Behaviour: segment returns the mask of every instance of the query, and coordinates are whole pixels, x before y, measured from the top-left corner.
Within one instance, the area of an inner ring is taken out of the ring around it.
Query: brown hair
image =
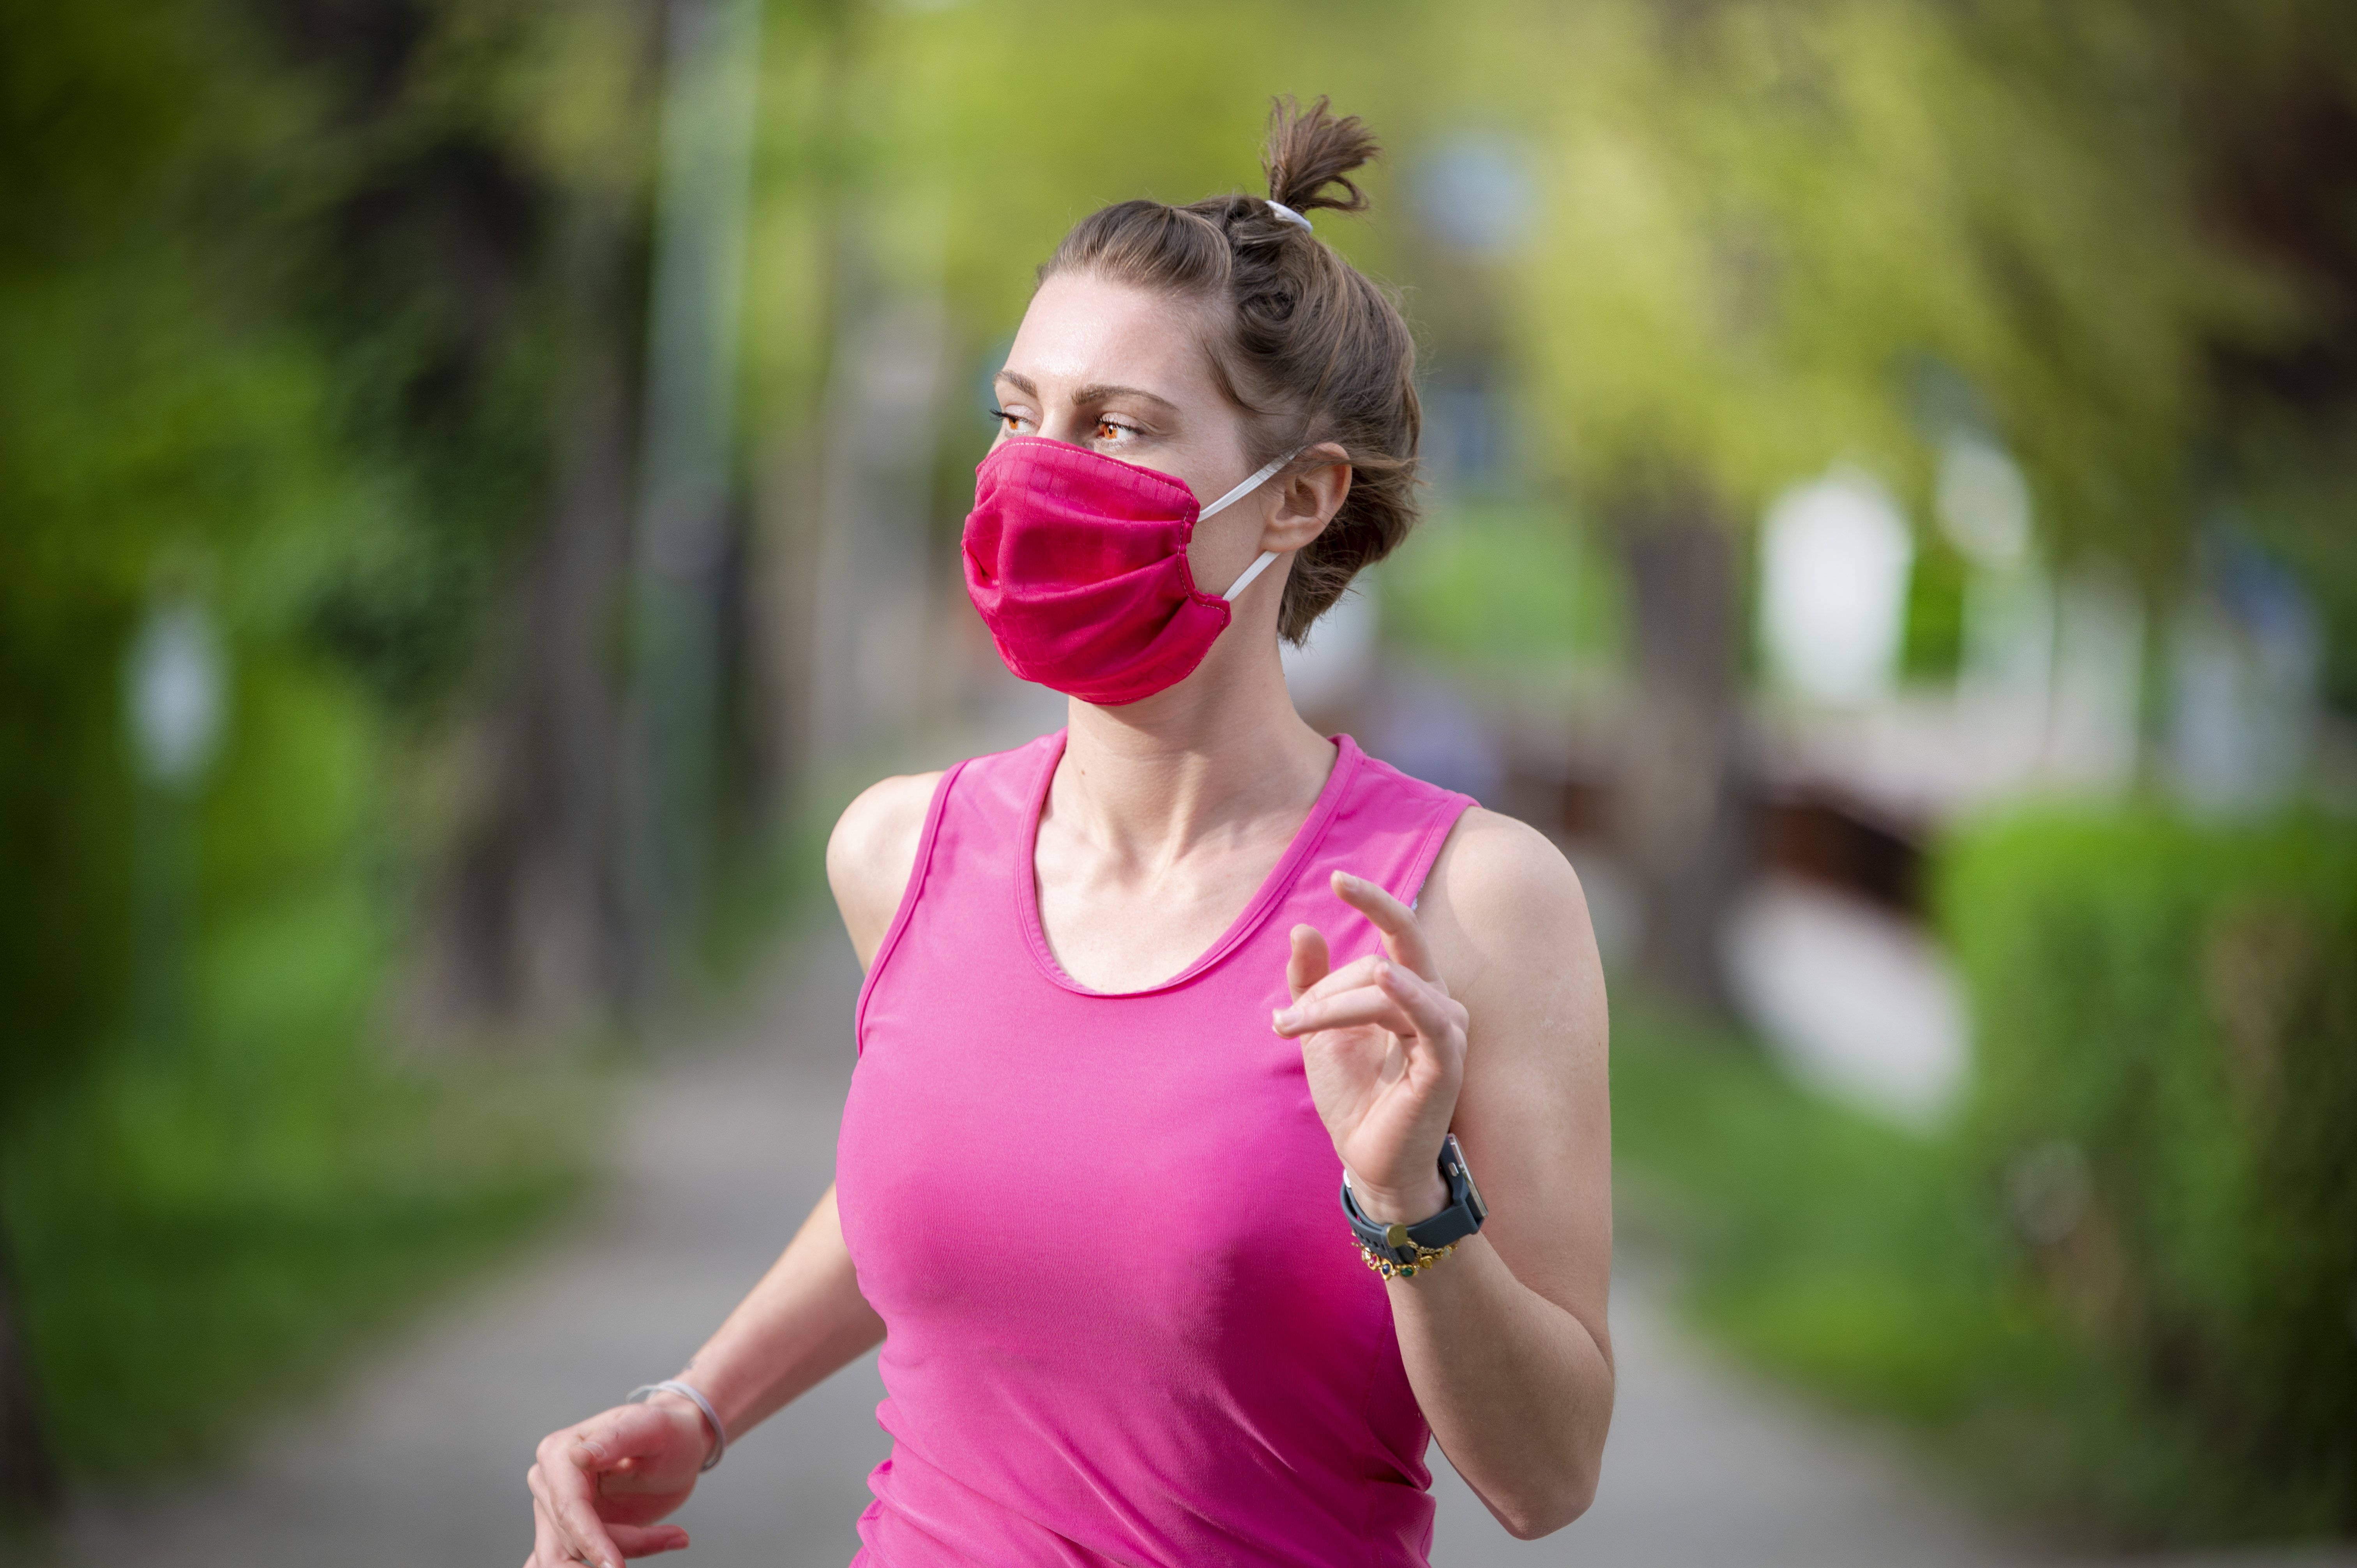
[[[1280,609],[1279,634],[1300,645],[1315,621],[1340,598],[1355,575],[1395,548],[1414,525],[1420,409],[1413,381],[1414,340],[1394,300],[1311,232],[1273,209],[1363,211],[1369,199],[1348,175],[1379,154],[1379,145],[1359,117],[1335,117],[1323,96],[1305,113],[1289,97],[1275,100],[1263,159],[1269,198],[1231,194],[1175,207],[1139,199],[1103,208],[1077,224],[1040,270],[1041,281],[1063,271],[1085,272],[1193,299],[1225,301],[1227,329],[1205,344],[1217,384],[1247,414],[1247,443],[1255,466],[1291,449],[1329,441],[1343,446],[1352,469],[1350,494],[1322,532],[1297,553]]]

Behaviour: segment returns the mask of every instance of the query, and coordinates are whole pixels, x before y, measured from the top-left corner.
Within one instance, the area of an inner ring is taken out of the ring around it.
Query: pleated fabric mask
[[[1186,551],[1196,525],[1262,486],[1297,454],[1277,457],[1206,508],[1178,478],[1084,448],[1032,435],[1002,442],[978,465],[975,503],[963,526],[963,568],[968,591],[1007,667],[1017,675],[1099,705],[1124,705],[1166,689],[1191,673],[1232,619],[1232,603],[1277,556],[1265,551],[1222,596],[1202,593],[1194,583]]]

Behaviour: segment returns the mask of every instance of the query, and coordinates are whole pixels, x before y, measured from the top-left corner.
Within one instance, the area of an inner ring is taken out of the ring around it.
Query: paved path
[[[539,1434],[678,1365],[767,1263],[831,1175],[834,1120],[852,1062],[848,1027],[858,976],[845,942],[823,935],[802,946],[747,1026],[657,1062],[619,1127],[618,1181],[591,1219],[517,1272],[457,1301],[350,1380],[339,1397],[283,1423],[230,1471],[181,1495],[84,1504],[69,1529],[67,1563],[84,1568],[513,1568],[530,1544],[522,1475]],[[1829,1423],[1719,1368],[1674,1335],[1639,1275],[1614,1300],[1622,1389],[1599,1502],[1586,1519],[1544,1542],[1513,1542],[1443,1466],[1436,1561],[1446,1568],[1577,1563],[1585,1568],[1991,1568],[2018,1561],[1952,1512],[1874,1440]],[[886,1446],[871,1415],[879,1393],[871,1359],[846,1369],[746,1441],[681,1516],[696,1541],[680,1568],[840,1568],[853,1554],[866,1475]]]

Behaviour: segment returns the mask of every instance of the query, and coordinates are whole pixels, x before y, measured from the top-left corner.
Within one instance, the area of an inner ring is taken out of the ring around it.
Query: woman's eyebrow
[[[1125,397],[1151,403],[1175,413],[1181,412],[1179,406],[1170,400],[1141,388],[1112,383],[1095,383],[1077,389],[1071,399],[1074,404],[1087,406]],[[1003,382],[1027,396],[1036,399],[1040,395],[1037,385],[1028,377],[1010,370],[1000,370],[993,378],[995,382]]]
[[[1113,384],[1092,384],[1077,390],[1071,399],[1076,404],[1092,405],[1120,398],[1131,398],[1152,403],[1174,413],[1179,412],[1178,405],[1168,399],[1140,388]]]

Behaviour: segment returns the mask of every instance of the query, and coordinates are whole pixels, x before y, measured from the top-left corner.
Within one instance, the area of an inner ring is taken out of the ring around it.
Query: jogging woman
[[[1052,1564],[1425,1564],[1431,1546],[1430,1437],[1513,1534],[1537,1537],[1577,1517],[1593,1497],[1613,1397],[1606,1310],[1610,1247],[1605,995],[1585,904],[1571,868],[1541,834],[1318,735],[1292,708],[1277,657],[1412,526],[1418,413],[1409,332],[1391,301],[1318,238],[1308,214],[1367,205],[1349,175],[1376,151],[1361,125],[1320,104],[1305,114],[1280,103],[1265,156],[1269,196],[1115,204],[1081,221],[1051,257],[996,382],[998,427],[963,536],[967,587],[1010,668],[1070,694],[1069,727],[1013,751],[873,786],[845,811],[828,848],[829,880],[866,973],[835,1182],[772,1269],[675,1380],[543,1440],[533,1473],[536,1568],[619,1561],[687,1544],[665,1518],[732,1441],[878,1341],[892,1455],[873,1472],[858,1562],[886,1568]]]

